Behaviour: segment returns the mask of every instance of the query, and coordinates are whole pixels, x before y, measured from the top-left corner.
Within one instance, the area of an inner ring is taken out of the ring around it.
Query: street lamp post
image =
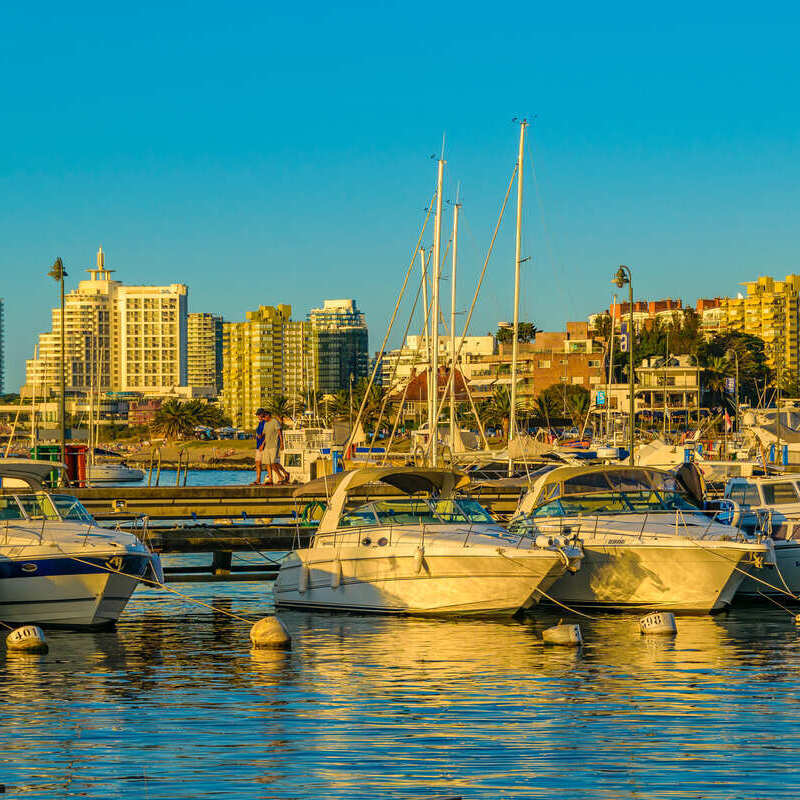
[[[629,462],[631,466],[635,465],[634,453],[635,427],[634,382],[633,324],[633,296],[631,272],[628,266],[620,265],[612,281],[620,289],[627,283],[629,287],[629,322],[628,329],[629,375]]]
[[[65,416],[65,312],[64,289],[64,279],[67,275],[61,258],[57,257],[48,274],[52,278],[59,282],[60,292],[60,393],[59,416],[61,458],[62,463],[66,463],[66,439]]]

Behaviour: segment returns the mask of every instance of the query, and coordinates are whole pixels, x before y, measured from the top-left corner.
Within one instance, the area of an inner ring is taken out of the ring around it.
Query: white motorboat
[[[22,459],[0,459],[0,479],[2,486],[0,497],[0,620],[17,624],[29,623],[75,627],[100,627],[112,624],[118,619],[140,580],[150,574],[163,581],[159,560],[133,533],[100,528],[78,500],[61,490],[45,490],[44,485],[54,468],[60,470],[65,465]]]
[[[687,613],[708,613],[728,607],[749,569],[775,562],[772,540],[753,537],[709,518],[680,495],[673,475],[658,469],[620,466],[564,467],[542,469],[532,477],[532,486],[522,499],[509,527],[512,532],[527,531],[531,537],[543,535],[578,536],[583,544],[584,562],[578,574],[566,574],[550,588],[551,597],[570,606],[595,606],[599,608],[665,610]]]
[[[130,467],[124,462],[101,462],[88,465],[88,480],[90,484],[103,483],[125,483],[141,481],[144,477],[144,471],[138,468]]]
[[[402,614],[471,615],[510,615],[539,601],[538,589],[544,591],[567,570],[578,570],[582,555],[574,544],[543,538],[534,540],[508,534],[476,501],[456,495],[456,488],[469,482],[464,474],[443,469],[388,467],[359,469],[318,479],[295,490],[295,497],[329,498],[310,547],[290,552],[282,562],[274,588],[275,606]],[[392,487],[408,495],[398,498]]]
[[[739,596],[754,599],[765,594],[784,595],[788,592],[796,596],[800,594],[800,476],[788,474],[780,476],[731,478],[726,485],[719,519],[749,531],[760,532],[771,537],[774,543],[776,560],[774,568],[757,573],[758,580],[746,578],[738,591]]]

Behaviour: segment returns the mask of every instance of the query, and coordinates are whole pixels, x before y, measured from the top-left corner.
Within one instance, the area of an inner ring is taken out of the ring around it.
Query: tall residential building
[[[351,374],[355,381],[368,376],[369,365],[368,332],[363,313],[357,308],[356,301],[352,299],[325,300],[322,308],[312,309],[306,316],[312,330],[313,358],[317,390],[327,394],[348,388]]]
[[[224,325],[222,317],[207,313],[189,313],[187,324],[187,363],[188,385],[200,387],[213,387],[219,394],[222,390],[223,368]]]
[[[89,270],[90,279],[79,281],[78,288],[65,295],[65,377],[67,391],[84,391],[93,385],[102,391],[131,391],[155,394],[165,394],[187,383],[186,343],[187,337],[187,287],[181,283],[164,286],[127,286],[111,278],[112,270],[105,269],[103,252],[101,247],[97,254],[97,267]],[[60,307],[52,310],[52,332],[39,334],[38,356],[26,362],[26,384],[22,391],[43,396],[57,388],[59,382],[61,349],[60,336]]]
[[[310,323],[291,320],[291,306],[283,304],[276,306],[260,306],[258,310],[247,312],[245,322],[224,323],[227,340],[224,356],[222,403],[235,425],[241,427],[253,427],[255,419],[255,412],[258,408],[268,406],[276,396],[286,396],[289,401],[302,401],[307,393],[315,388]]]
[[[722,304],[725,314],[723,330],[744,332],[763,339],[768,363],[774,370],[778,368],[795,378],[800,377],[800,343],[797,338],[800,331],[800,275],[790,273],[782,282],[763,276],[743,284],[747,290],[747,295],[734,298],[723,298]]]
[[[4,393],[5,389],[4,379],[5,373],[5,343],[4,334],[5,328],[4,305],[4,299],[0,297],[0,394]]]

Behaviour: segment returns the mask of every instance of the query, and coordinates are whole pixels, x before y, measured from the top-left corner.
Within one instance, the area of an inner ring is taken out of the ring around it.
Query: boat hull
[[[494,552],[440,553],[426,551],[422,561],[416,556],[416,548],[392,549],[384,554],[365,553],[361,547],[319,547],[291,552],[283,562],[274,588],[275,606],[392,614],[437,615],[512,615],[522,608],[535,604],[539,599],[538,588],[546,591],[566,570],[566,558],[557,552],[497,548]]]
[[[113,464],[95,464],[88,467],[88,479],[90,483],[112,483],[135,482],[142,480],[144,477],[144,473],[141,469],[125,466]]]
[[[67,557],[15,559],[0,556],[0,620],[10,624],[31,624],[85,628],[106,627],[116,622],[126,606],[138,583],[149,567],[150,559],[147,554],[132,554],[121,556],[114,554],[105,559],[96,557],[76,559]]]
[[[735,568],[747,569],[743,562],[749,550],[732,546],[722,548],[711,542],[701,546],[686,542],[683,546],[637,545],[595,545],[584,541],[584,558],[581,569],[575,574],[565,574],[553,584],[550,593],[553,598],[570,606],[595,607],[624,610],[633,609],[647,609],[700,614],[720,611],[729,605],[746,575]]]
[[[774,547],[776,566],[772,567],[768,565],[760,569],[752,568],[750,573],[761,580],[756,580],[750,577],[745,577],[742,582],[737,593],[737,598],[754,599],[763,599],[763,595],[783,596],[785,599],[787,591],[796,596],[800,593],[800,542],[792,540],[787,541],[775,540]]]

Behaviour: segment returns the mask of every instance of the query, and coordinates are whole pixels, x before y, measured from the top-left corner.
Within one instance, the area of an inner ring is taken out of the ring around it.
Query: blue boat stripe
[[[5,578],[47,577],[102,573],[115,574],[113,570],[137,577],[142,577],[146,572],[150,557],[145,554],[128,554],[128,555],[103,559],[82,557],[80,561],[70,557],[47,558],[34,558],[27,560],[0,560],[0,579]]]

